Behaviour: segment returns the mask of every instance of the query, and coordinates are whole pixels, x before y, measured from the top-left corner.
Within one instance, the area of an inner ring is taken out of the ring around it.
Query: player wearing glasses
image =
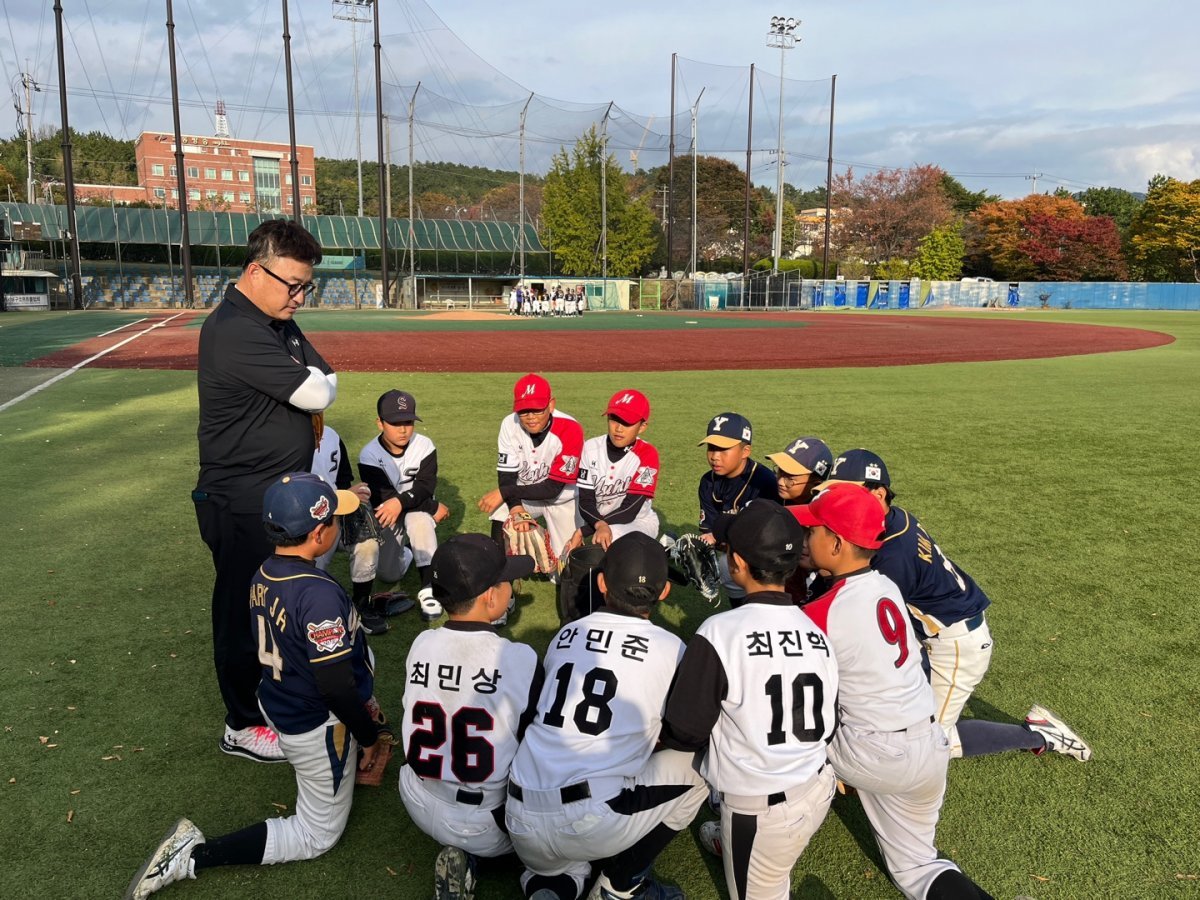
[[[262,762],[282,762],[284,757],[259,708],[255,693],[261,673],[258,649],[248,625],[249,582],[259,565],[273,552],[260,520],[266,487],[289,472],[309,470],[324,411],[337,397],[337,377],[292,319],[313,289],[312,267],[323,258],[319,244],[302,226],[284,219],[261,223],[249,236],[243,273],[203,324],[200,335],[198,372],[200,476],[193,494],[200,534],[212,553],[215,572],[212,600],[214,662],[227,716],[220,747],[225,752]]]

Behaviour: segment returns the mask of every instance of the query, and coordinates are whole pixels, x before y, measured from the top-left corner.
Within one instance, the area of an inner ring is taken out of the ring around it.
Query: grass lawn
[[[952,762],[938,846],[998,898],[1151,898],[1195,895],[1200,871],[1195,812],[1200,806],[1200,628],[1186,598],[1200,579],[1200,544],[1192,489],[1200,408],[1200,318],[1188,313],[1027,313],[1041,319],[1147,327],[1176,335],[1176,343],[1145,351],[1057,359],[871,369],[550,375],[561,409],[581,419],[589,436],[600,432],[607,396],[624,386],[644,389],[655,408],[646,437],[660,448],[664,471],[656,504],[667,528],[687,531],[697,518],[696,483],[705,466],[698,442],[709,417],[730,408],[751,417],[759,460],[801,434],[820,434],[835,449],[868,446],[886,459],[901,504],[918,515],[946,553],[974,576],[995,602],[989,613],[998,652],[966,714],[1018,722],[1034,700],[1055,709],[1094,745],[1092,762],[1017,754]],[[0,612],[15,632],[0,655],[4,701],[0,739],[0,897],[117,897],[163,831],[182,814],[214,836],[290,810],[295,794],[289,766],[257,766],[217,751],[223,713],[212,670],[208,611],[212,562],[197,533],[189,495],[197,473],[195,378],[190,372],[84,370],[0,414],[1,469]],[[166,897],[429,897],[436,846],[410,824],[395,790],[395,760],[381,789],[359,789],[348,829],[337,848],[312,863],[207,872]],[[347,375],[328,418],[354,454],[374,433],[374,398],[392,386],[414,392],[441,463],[440,497],[454,511],[445,532],[488,529],[473,501],[494,484],[495,429],[509,405],[513,377],[491,374]],[[841,798],[795,869],[795,898],[886,898],[899,896],[883,872],[857,800]],[[698,899],[726,896],[719,864],[699,850],[692,827],[661,856],[656,871]],[[399,712],[406,647],[423,624],[410,613],[371,643],[378,660],[377,693],[394,719]],[[542,651],[556,624],[551,588],[527,584],[508,631]],[[10,328],[39,328],[37,345],[51,349],[79,340],[74,314],[14,318],[0,321],[0,354]],[[678,590],[660,619],[687,637],[710,610],[694,593]],[[497,863],[482,876],[479,900],[518,898],[516,863]],[[344,556],[333,567],[345,579]]]

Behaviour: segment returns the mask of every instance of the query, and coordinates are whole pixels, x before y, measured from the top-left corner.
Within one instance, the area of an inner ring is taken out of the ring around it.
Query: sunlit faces
[[[267,261],[269,266],[256,262],[252,263],[247,271],[248,281],[253,293],[249,298],[262,312],[273,319],[286,321],[292,319],[295,313],[304,303],[311,290],[313,266],[308,263],[285,257],[275,257]]]
[[[778,496],[784,503],[807,503],[821,482],[820,478],[812,473],[805,473],[798,475],[790,475],[777,468],[776,473]]]
[[[732,477],[740,475],[751,454],[751,448],[750,444],[743,442],[728,448],[722,448],[710,443],[706,445],[706,457],[711,469],[715,475],[725,477]]]
[[[608,423],[608,439],[616,448],[625,448],[632,445],[646,429],[647,423],[644,419],[632,424],[624,421],[619,417],[613,414],[607,415]]]
[[[810,561],[812,567],[829,575],[837,568],[843,544],[842,539],[824,525],[815,525],[807,529],[805,544],[805,555]]]
[[[409,421],[397,423],[387,423],[377,417],[377,423],[381,433],[381,439],[385,449],[394,454],[402,453],[406,449],[414,434],[415,426],[414,421]]]
[[[552,398],[550,402],[546,407],[540,409],[522,410],[516,413],[522,428],[529,434],[533,435],[541,433],[548,426],[555,407],[555,402]]]

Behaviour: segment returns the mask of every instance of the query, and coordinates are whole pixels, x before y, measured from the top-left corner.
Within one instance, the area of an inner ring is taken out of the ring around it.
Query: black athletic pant
[[[219,689],[227,710],[226,723],[234,729],[266,724],[257,703],[256,691],[263,668],[258,660],[256,639],[251,630],[249,606],[249,583],[258,568],[275,551],[265,535],[261,512],[250,514],[232,514],[224,497],[194,495],[197,519],[201,536],[211,551],[216,572],[211,603],[214,661]]]

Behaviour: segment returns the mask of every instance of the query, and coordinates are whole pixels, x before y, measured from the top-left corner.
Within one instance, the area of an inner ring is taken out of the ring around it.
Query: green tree
[[[552,243],[556,263],[565,275],[597,276],[603,271],[601,229],[601,168],[602,164],[607,188],[608,275],[628,277],[639,274],[652,257],[658,241],[654,213],[643,203],[629,198],[626,188],[627,177],[611,154],[604,154],[601,140],[593,125],[576,143],[569,152],[564,146],[554,157],[544,185],[542,242]]]
[[[1136,213],[1141,206],[1143,201],[1136,195],[1123,189],[1108,187],[1088,188],[1087,190],[1074,194],[1074,199],[1080,202],[1089,216],[1108,216],[1113,218],[1123,237],[1127,237],[1129,228]]]
[[[956,279],[961,275],[965,249],[961,228],[957,223],[935,228],[919,241],[911,273],[925,280],[947,280]]]
[[[1147,280],[1188,280],[1200,282],[1200,179],[1185,184],[1171,177],[1153,183],[1144,203],[1133,218],[1130,231],[1132,251],[1136,268]]]
[[[999,195],[990,194],[985,191],[971,192],[959,181],[947,173],[943,173],[940,184],[941,190],[950,202],[955,213],[959,216],[967,216],[984,204],[994,202],[1000,199]]]

